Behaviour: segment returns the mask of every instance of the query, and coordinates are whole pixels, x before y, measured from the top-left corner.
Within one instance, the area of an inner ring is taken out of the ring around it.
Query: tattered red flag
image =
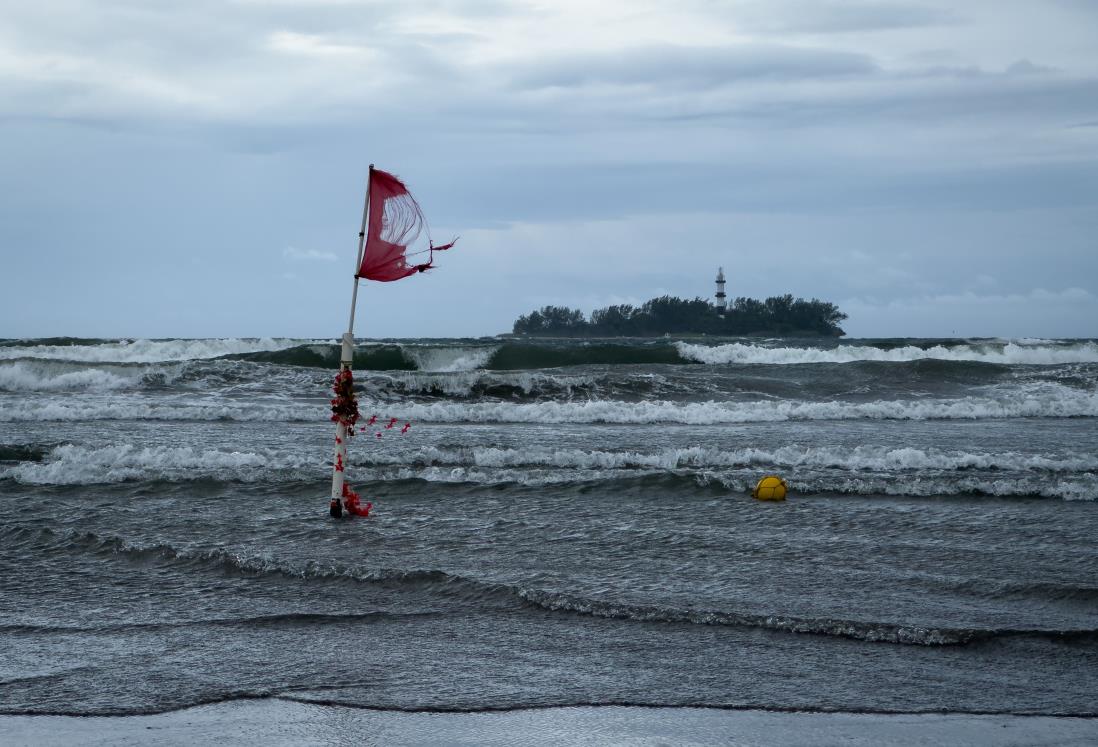
[[[369,196],[369,220],[362,261],[357,273],[357,277],[386,282],[394,281],[431,268],[433,260],[433,252],[449,249],[455,242],[439,246],[433,245],[422,210],[405,186],[395,175],[373,168],[370,173]],[[419,263],[409,260],[426,256],[426,261]]]

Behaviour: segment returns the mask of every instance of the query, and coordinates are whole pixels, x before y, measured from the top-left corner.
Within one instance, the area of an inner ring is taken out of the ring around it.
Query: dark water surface
[[[326,517],[332,431],[326,408],[337,348],[328,341],[273,340],[53,341],[0,341],[0,712],[132,715],[264,694],[377,708],[459,710],[612,703],[884,712],[888,711],[1098,715],[1098,344],[1092,341],[544,341],[395,341],[361,344],[355,356],[362,412],[399,425],[359,434],[351,446],[350,480],[376,507],[370,519],[335,521]],[[768,472],[784,475],[793,492],[786,503],[753,502],[746,491]]]

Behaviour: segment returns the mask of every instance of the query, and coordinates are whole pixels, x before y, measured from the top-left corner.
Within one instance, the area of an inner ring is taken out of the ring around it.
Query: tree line
[[[620,304],[596,310],[587,318],[580,310],[556,306],[548,306],[519,317],[513,325],[513,334],[538,336],[601,337],[625,336],[639,337],[669,334],[701,334],[733,336],[763,334],[778,336],[814,335],[839,336],[844,334],[839,324],[848,317],[833,304],[815,299],[805,301],[788,294],[760,300],[743,297],[736,298],[723,313],[709,301],[699,298],[689,300],[668,296],[654,298],[639,306]]]

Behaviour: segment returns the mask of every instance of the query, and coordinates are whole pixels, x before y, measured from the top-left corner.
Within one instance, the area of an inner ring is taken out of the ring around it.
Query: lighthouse
[[[715,304],[719,313],[723,316],[727,307],[725,289],[725,277],[723,271],[723,267],[719,267],[716,279],[716,284],[717,290],[715,296],[716,300]]]

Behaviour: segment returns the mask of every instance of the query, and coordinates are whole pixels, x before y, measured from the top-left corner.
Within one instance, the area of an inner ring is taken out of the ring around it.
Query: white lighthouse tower
[[[717,290],[715,296],[716,300],[715,304],[719,313],[723,316],[726,311],[727,307],[725,289],[725,277],[723,271],[723,267],[719,267],[718,273],[716,279],[716,284]]]

